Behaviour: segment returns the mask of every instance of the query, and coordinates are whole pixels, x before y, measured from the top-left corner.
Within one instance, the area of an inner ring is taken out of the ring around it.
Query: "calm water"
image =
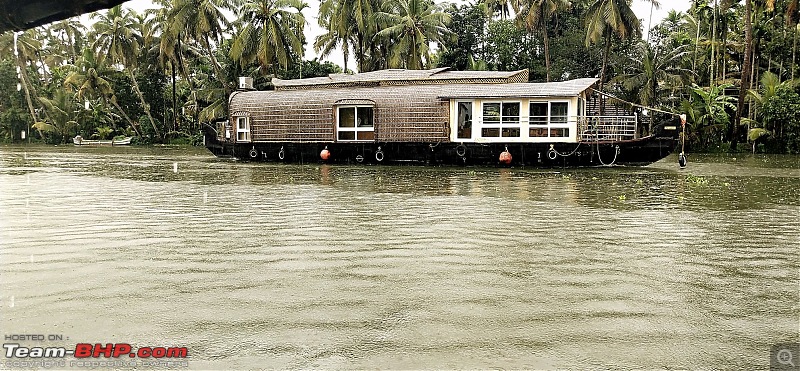
[[[136,346],[187,346],[192,369],[266,368],[724,368],[761,369],[769,366],[769,347],[776,342],[799,341],[800,294],[800,158],[767,156],[691,156],[688,169],[679,170],[674,157],[644,168],[549,169],[448,168],[250,164],[214,158],[201,148],[97,148],[0,146],[0,325],[2,334],[63,334],[65,340],[41,343],[70,347],[79,342],[130,343]]]

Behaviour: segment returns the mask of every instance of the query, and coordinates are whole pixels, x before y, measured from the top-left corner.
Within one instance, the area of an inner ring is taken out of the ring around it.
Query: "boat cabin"
[[[229,122],[221,123],[216,132],[221,142],[242,143],[277,142],[300,143],[391,142],[528,143],[573,143],[583,140],[586,135],[612,135],[620,140],[636,136],[636,119],[634,115],[610,117],[600,125],[599,118],[587,116],[594,85],[599,80],[590,78],[548,83],[528,83],[528,71],[453,71],[446,67],[430,70],[385,70],[356,74],[336,74],[325,77],[290,80],[273,79],[274,91],[237,91],[230,97]]]

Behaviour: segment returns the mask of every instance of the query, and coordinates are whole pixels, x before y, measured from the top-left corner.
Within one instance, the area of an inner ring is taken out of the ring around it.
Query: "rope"
[[[614,157],[611,162],[612,163],[607,164],[602,160],[599,141],[599,132],[598,125],[595,125],[595,141],[597,152],[599,162],[604,166],[611,166],[616,162],[617,156],[619,152],[619,147],[617,144]],[[614,141],[614,140],[612,135],[612,145]]]
[[[590,88],[592,91],[604,96],[632,106],[641,108],[646,109],[650,111],[658,112],[674,116],[680,116],[680,114],[666,111],[630,102],[624,100],[607,93],[601,92],[601,91]]]
[[[614,165],[616,161],[617,157],[619,153],[619,146],[615,146],[615,153],[614,157],[611,162],[607,164],[603,162],[603,161],[601,157],[600,148],[599,142],[597,145],[597,149],[598,159],[602,165],[609,167]]]
[[[566,155],[565,155],[559,152],[551,145],[551,149],[558,155],[564,157],[568,157],[576,153],[579,148],[580,148],[581,144],[579,143],[577,147],[570,153]]]

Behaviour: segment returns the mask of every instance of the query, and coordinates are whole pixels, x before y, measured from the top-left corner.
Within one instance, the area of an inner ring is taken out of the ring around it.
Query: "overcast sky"
[[[317,56],[313,49],[313,39],[324,32],[317,24],[317,15],[320,0],[304,0],[310,6],[303,11],[307,22],[306,35],[309,42],[306,47],[305,59],[311,59]],[[673,9],[686,12],[690,5],[690,0],[668,0],[661,1],[662,5],[660,9],[654,9],[652,16],[652,24],[655,25],[666,16],[669,11]],[[643,0],[634,0],[632,8],[637,16],[643,21],[644,35],[646,35],[650,16],[651,5]],[[142,12],[146,9],[155,7],[150,0],[132,0],[123,4],[123,6],[134,9],[138,12]],[[343,58],[341,51],[337,50],[323,60],[328,60],[341,66],[343,65]],[[355,62],[351,56],[349,63],[351,69],[355,69]],[[469,1],[463,0],[452,0],[449,2],[466,3]]]

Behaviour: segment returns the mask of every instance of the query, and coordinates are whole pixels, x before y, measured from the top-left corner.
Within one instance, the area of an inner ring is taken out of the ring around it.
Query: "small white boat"
[[[126,137],[122,139],[102,140],[90,140],[82,138],[82,136],[78,135],[73,138],[74,145],[95,145],[93,146],[102,145],[118,146],[121,145],[130,145],[131,143],[132,137]]]

